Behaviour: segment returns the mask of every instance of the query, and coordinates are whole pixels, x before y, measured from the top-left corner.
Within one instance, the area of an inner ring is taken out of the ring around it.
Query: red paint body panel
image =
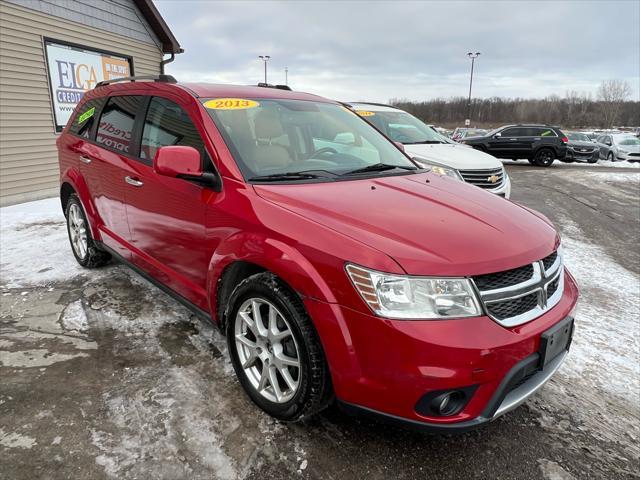
[[[537,350],[542,332],[566,317],[576,303],[578,292],[572,277],[566,273],[564,294],[558,305],[540,317],[516,328],[506,329],[487,317],[440,321],[411,321],[391,320],[374,316],[355,290],[344,269],[346,261],[394,274],[468,276],[506,270],[539,260],[558,247],[559,238],[553,226],[543,216],[467,184],[431,174],[406,175],[302,185],[252,185],[245,183],[229,149],[196,95],[206,97],[285,98],[328,102],[314,95],[265,88],[192,84],[139,83],[110,85],[86,93],[85,99],[122,93],[169,98],[189,113],[224,184],[219,192],[185,180],[157,174],[149,164],[100,147],[94,142],[76,137],[65,130],[58,141],[61,181],[74,187],[84,206],[94,236],[215,319],[218,280],[227,267],[237,261],[251,262],[275,273],[300,294],[322,340],[338,399],[408,419],[438,423],[456,423],[477,417],[510,367]],[[413,410],[418,398],[429,391],[478,383],[479,387],[468,406],[456,416],[443,418],[423,418]],[[136,187],[124,182],[127,176],[143,183]],[[88,165],[78,161],[81,154],[93,159]]]

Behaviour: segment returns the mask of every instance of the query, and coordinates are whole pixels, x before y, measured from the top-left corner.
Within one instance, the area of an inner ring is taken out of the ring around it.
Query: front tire
[[[552,149],[545,148],[541,148],[536,154],[534,158],[534,165],[542,167],[549,167],[553,163],[555,155]]]
[[[322,347],[315,328],[300,299],[288,286],[272,273],[266,272],[251,276],[240,283],[233,292],[229,301],[230,308],[226,317],[226,329],[227,343],[233,367],[243,388],[253,402],[271,416],[284,421],[296,421],[313,415],[326,407],[331,399],[332,391],[330,376]]]
[[[73,253],[78,263],[85,268],[94,268],[102,266],[108,263],[111,258],[110,254],[99,249],[92,238],[90,228],[81,203],[77,195],[72,194],[68,200],[65,212],[68,235]]]

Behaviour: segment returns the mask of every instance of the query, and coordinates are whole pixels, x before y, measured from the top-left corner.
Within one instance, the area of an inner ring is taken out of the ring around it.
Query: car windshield
[[[616,139],[616,143],[620,145],[631,146],[640,145],[640,139],[637,138],[632,136],[627,136],[629,137],[620,137]]]
[[[589,138],[586,134],[574,132],[569,132],[568,131],[567,136],[570,140],[577,141],[583,141],[587,142],[591,140]]]
[[[434,129],[408,113],[400,111],[367,111],[357,107],[356,112],[376,127],[394,141],[404,144],[441,143],[447,143]]]
[[[462,136],[464,138],[468,137],[483,136],[487,134],[487,130],[481,129],[469,129],[464,132]]]
[[[396,174],[419,169],[397,147],[353,112],[337,104],[297,100],[265,99],[204,99],[203,104],[215,122],[246,179],[260,181],[292,181],[318,178],[326,180],[352,174],[383,175]]]

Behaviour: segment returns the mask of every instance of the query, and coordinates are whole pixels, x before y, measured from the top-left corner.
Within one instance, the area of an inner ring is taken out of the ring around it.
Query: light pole
[[[285,67],[284,71],[285,73],[285,85],[288,85],[288,67]]]
[[[471,102],[472,87],[473,77],[474,65],[475,59],[482,53],[478,52],[475,53],[469,52],[467,54],[471,61],[472,62],[471,67],[470,84],[469,89],[469,93],[467,111],[467,117],[465,123],[466,126],[470,126]]]
[[[268,55],[261,55],[257,58],[260,58],[264,63],[264,82],[266,85],[267,81],[267,63],[271,57]]]

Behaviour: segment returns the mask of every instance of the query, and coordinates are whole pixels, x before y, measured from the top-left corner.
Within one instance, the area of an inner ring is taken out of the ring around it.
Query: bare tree
[[[598,99],[600,100],[604,123],[606,127],[612,127],[617,119],[620,108],[622,104],[631,94],[631,87],[627,81],[614,79],[612,80],[606,80],[602,82],[598,89]]]

